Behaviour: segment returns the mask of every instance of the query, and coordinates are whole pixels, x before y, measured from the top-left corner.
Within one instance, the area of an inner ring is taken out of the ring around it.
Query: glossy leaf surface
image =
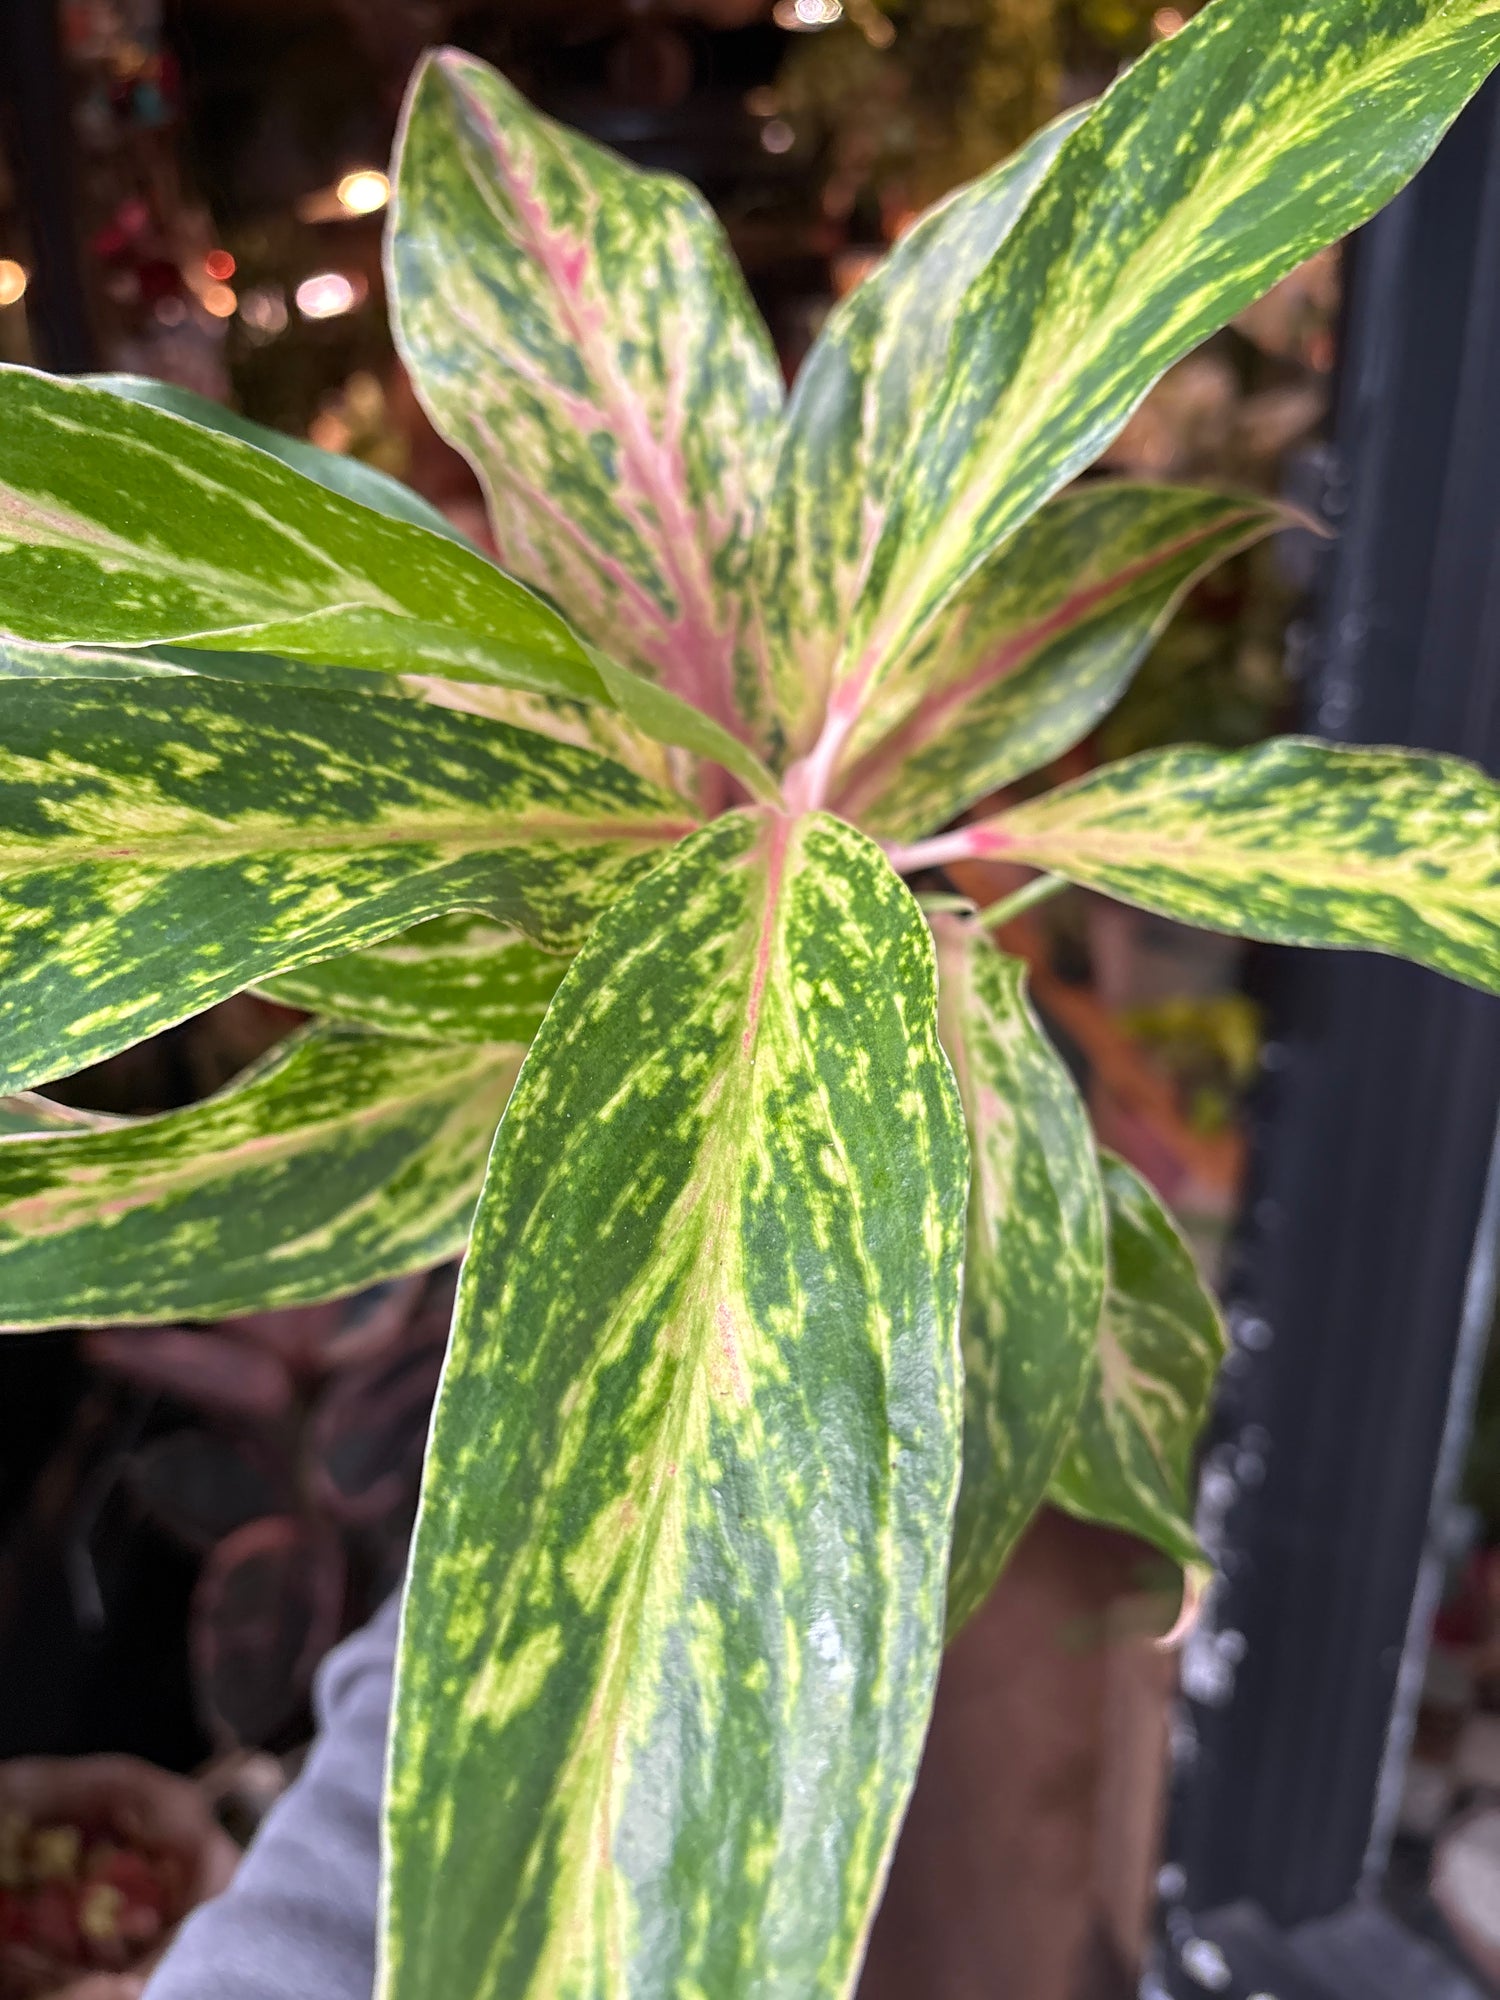
[[[1049,1489],[1049,1498],[1072,1513],[1135,1533],[1187,1568],[1205,1560],[1193,1529],[1192,1462],[1225,1344],[1217,1310],[1169,1216],[1144,1181],[1120,1159],[1105,1154],[1101,1165],[1108,1211],[1110,1280],[1087,1390],[1074,1432]]]
[[[525,1066],[481,1197],[430,1454],[405,1612],[388,1814],[386,2000],[848,1993],[925,1730],[941,1640],[948,1529],[959,1467],[958,1309],[966,1156],[960,1109],[935,1033],[932,944],[913,902],[869,842],[836,820],[737,813],[696,834],[600,921],[563,984]]]
[[[602,684],[568,626],[549,607],[466,546],[350,501],[248,444],[98,388],[9,367],[0,368],[0,428],[6,443],[0,475],[0,630],[34,642],[130,645],[176,639],[279,654],[317,664],[500,680],[546,693],[605,700]]]
[[[940,1028],[964,1104],[972,1159],[962,1329],[965,1382],[964,1465],[947,1591],[950,1633],[984,1601],[1022,1530],[1040,1504],[1082,1402],[1104,1288],[1103,1201],[1094,1144],[1078,1091],[1029,1006],[1022,963],[997,951],[973,922],[943,915],[932,919],[939,966]]]
[[[129,400],[161,408],[202,427],[253,445],[329,490],[389,517],[404,520],[468,546],[467,540],[438,509],[401,481],[354,457],[322,449],[306,440],[269,428],[176,384],[149,377],[126,374],[103,374],[80,377],[85,383]]]
[[[269,997],[338,1021],[360,1023],[389,1035],[413,1036],[430,1041],[530,1042],[569,963],[567,957],[544,950],[520,933],[477,916],[462,913],[433,920],[355,952],[306,966],[260,985]]]
[[[1142,753],[966,830],[972,852],[1020,859],[1186,923],[1295,945],[1360,947],[1409,958],[1480,987],[1500,988],[1500,785],[1461,759],[1399,750],[1354,748],[1286,737],[1234,753],[1192,748]]]
[[[852,719],[987,558],[1046,499],[1099,454],[1162,372],[1303,260],[1371,215],[1411,177],[1500,57],[1500,4],[1492,0],[1217,0],[1130,66],[1066,140],[1016,225],[967,290],[954,320],[948,369],[886,512],[835,672],[834,716]]]
[[[293,690],[189,681],[15,683],[5,691],[5,743],[0,749],[0,972],[7,998],[0,1029],[0,1089],[67,1074],[277,971],[362,945],[454,908],[472,908],[554,944],[575,942],[601,908],[687,826],[680,803],[609,762],[541,737],[434,709]]]
[[[500,75],[475,58],[444,49],[419,69],[404,113],[388,249],[394,323],[404,359],[437,427],[467,454],[487,488],[496,540],[506,567],[546,592],[589,639],[725,722],[742,621],[741,587],[756,497],[766,475],[781,398],[780,371],[717,222],[699,195],[674,177],[644,173],[535,111]]]
[[[454,1255],[463,1247],[493,1137],[520,1060],[520,1050],[485,1047],[440,1048],[344,1030],[303,1030],[212,1099],[156,1117],[106,1122],[98,1130],[0,1139],[0,1323],[10,1328],[211,1318],[334,1297]]]
[[[792,749],[806,750],[821,721],[833,667],[907,457],[946,375],[953,323],[966,287],[1003,242],[1080,113],[1072,113],[1043,130],[1013,156],[924,216],[830,317],[799,372],[790,403],[755,563],[768,681],[766,696]]]
[[[913,839],[946,823],[976,801],[1051,761],[1085,736],[1117,702],[1149,648],[1195,581],[1227,557],[1287,522],[1282,510],[1254,498],[1189,488],[1102,481],[1081,484],[1049,503],[975,576],[945,618],[861,718],[849,741],[853,767],[835,795],[836,809],[883,838]],[[876,742],[876,733],[895,719],[893,733]]]

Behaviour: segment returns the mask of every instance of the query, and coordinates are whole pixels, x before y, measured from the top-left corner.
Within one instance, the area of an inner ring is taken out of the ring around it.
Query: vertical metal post
[[[1202,1639],[1171,1844],[1188,1912],[1251,1897],[1283,1926],[1338,1910],[1359,1887],[1445,1427],[1465,1291],[1500,1102],[1500,1003],[1409,966],[1363,956],[1269,954],[1271,1033],[1248,1205],[1227,1289],[1235,1342],[1221,1395],[1205,1479],[1223,1519],[1225,1581]],[[1492,83],[1464,116],[1416,183],[1355,242],[1330,506],[1338,530],[1309,661],[1307,724],[1335,740],[1398,743],[1459,753],[1500,771],[1500,95]]]

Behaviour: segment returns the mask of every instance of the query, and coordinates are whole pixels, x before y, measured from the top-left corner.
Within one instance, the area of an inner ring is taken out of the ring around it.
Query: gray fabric
[[[269,1813],[227,1892],[202,1907],[187,1921],[146,1988],[145,2000],[370,2000],[373,1987],[381,1788],[399,1606],[394,1596],[365,1628],[341,1644],[322,1665],[314,1696],[319,1733],[301,1775]]]

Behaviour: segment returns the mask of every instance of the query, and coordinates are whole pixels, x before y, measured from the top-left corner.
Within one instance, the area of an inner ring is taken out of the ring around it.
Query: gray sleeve
[[[366,1627],[341,1644],[323,1664],[314,1695],[318,1733],[301,1775],[268,1814],[229,1888],[189,1918],[146,1987],[147,2000],[369,2000],[373,1989],[381,1791],[399,1606],[393,1596]]]

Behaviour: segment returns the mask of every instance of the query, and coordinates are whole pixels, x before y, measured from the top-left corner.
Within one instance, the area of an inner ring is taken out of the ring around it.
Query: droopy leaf
[[[1106,1153],[1101,1162],[1108,1213],[1110,1277],[1089,1384],[1077,1423],[1047,1497],[1076,1515],[1132,1532],[1189,1569],[1205,1561],[1193,1527],[1192,1468],[1224,1342],[1218,1312],[1169,1216],[1141,1178],[1122,1161]]]
[[[984,561],[1046,498],[1098,455],[1161,373],[1306,257],[1366,219],[1410,178],[1500,57],[1500,0],[1213,0],[1180,33],[1160,42],[1127,70],[1068,137],[1014,229],[967,290],[954,322],[948,374],[906,461],[836,668],[830,716],[846,724]]]
[[[744,813],[720,819],[680,847],[598,924],[552,1004],[502,1127],[476,1221],[429,1458],[404,1620],[389,1803],[385,2000],[552,2000],[555,1995],[847,1995],[925,1730],[940,1646],[948,1529],[958,1470],[958,1294],[966,1163],[960,1109],[935,1035],[932,946],[914,905],[870,844],[841,822]]]
[[[949,339],[963,292],[1010,231],[1063,140],[1084,113],[1077,110],[1054,122],[999,166],[929,211],[897,244],[871,275],[832,313],[800,369],[790,402],[755,564],[769,684],[766,694],[793,749],[806,750],[822,719],[832,669],[907,454],[949,367]]]
[[[284,655],[317,664],[498,680],[550,694],[606,700],[598,676],[565,622],[539,599],[466,546],[348,500],[246,443],[95,387],[6,366],[0,369],[0,630],[35,642],[129,645],[176,639]]]
[[[437,427],[467,454],[487,488],[496,540],[507,568],[547,592],[587,637],[727,723],[732,666],[740,642],[742,581],[756,496],[773,443],[782,387],[769,342],[713,216],[698,194],[672,176],[644,173],[540,114],[484,62],[444,49],[417,70],[403,119],[387,249],[394,324],[404,359]]]
[[[369,942],[456,907],[482,911],[557,945],[575,942],[602,907],[687,825],[680,804],[612,763],[539,736],[427,707],[199,680],[79,681],[17,682],[5,690],[5,738],[0,750],[0,1090],[77,1070],[261,978]]]
[[[944,824],[973,802],[1051,761],[1083,737],[1112,707],[1191,584],[1223,559],[1287,522],[1281,509],[1250,496],[1121,482],[1087,482],[1052,500],[979,571],[942,622],[880,689],[851,736],[850,758],[874,744],[835,794],[837,809],[870,832],[910,840]]]
[[[965,831],[972,852],[1021,860],[1189,924],[1293,945],[1360,947],[1409,958],[1477,986],[1500,989],[1500,785],[1463,759],[1407,751],[1347,747],[1285,737],[1236,753],[1189,747],[1141,753]]]
[[[158,1116],[108,1123],[98,1130],[0,1139],[0,1323],[13,1328],[211,1318],[335,1297],[452,1256],[463,1247],[495,1131],[522,1051],[492,1047],[442,1048],[346,1030],[313,1029],[299,1033],[210,1100]]]
[[[518,932],[479,917],[461,913],[432,920],[362,950],[305,966],[260,985],[267,996],[336,1020],[360,1023],[389,1035],[413,1036],[437,1042],[470,1041],[530,1043],[570,962],[558,953],[545,951]]]
[[[323,449],[311,443],[260,424],[191,391],[154,378],[127,374],[99,374],[79,378],[88,384],[124,398],[166,410],[200,426],[240,440],[267,453],[328,489],[375,511],[427,529],[467,546],[468,542],[441,511],[397,479],[356,458]]]
[[[950,1634],[983,1602],[1025,1525],[1040,1504],[1083,1397],[1104,1287],[1104,1219],[1098,1165],[1085,1111],[1070,1076],[1030,1010],[1022,963],[997,951],[973,922],[942,915],[932,920],[938,955],[940,1028],[964,1104],[972,1159],[962,1330],[965,1378],[964,1466],[949,1573],[948,1622]]]

